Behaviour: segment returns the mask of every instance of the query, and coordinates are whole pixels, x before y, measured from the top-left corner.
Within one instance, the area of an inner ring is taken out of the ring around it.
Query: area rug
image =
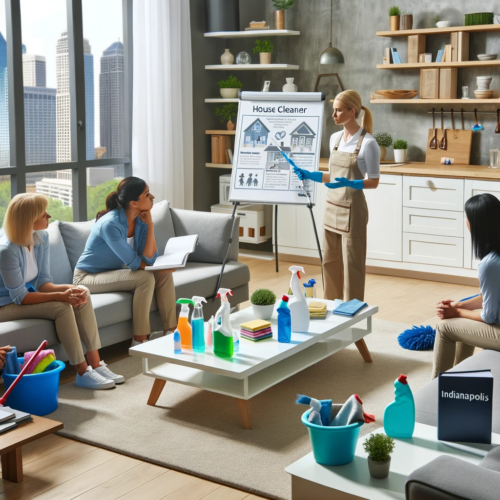
[[[397,344],[397,335],[406,329],[409,325],[374,319],[372,333],[365,338],[374,362],[365,363],[354,345],[297,374],[252,399],[250,405],[253,430],[244,430],[241,426],[236,401],[232,398],[168,382],[155,407],[145,405],[154,380],[142,374],[140,359],[131,357],[110,365],[112,370],[125,376],[126,383],[110,391],[88,391],[77,388],[73,382],[60,386],[59,409],[49,416],[63,422],[62,435],[127,455],[274,499],[291,499],[290,478],[284,468],[311,451],[307,430],[299,420],[306,407],[293,403],[298,392],[318,398],[332,398],[335,403],[343,403],[352,393],[358,393],[364,402],[365,411],[376,415],[376,423],[362,426],[362,435],[381,425],[384,407],[393,399],[395,379],[402,373],[407,374],[409,383],[414,392],[431,380],[432,352],[405,351]]]

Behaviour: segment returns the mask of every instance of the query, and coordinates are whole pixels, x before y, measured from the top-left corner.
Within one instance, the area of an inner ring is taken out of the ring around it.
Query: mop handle
[[[35,353],[24,365],[21,371],[13,382],[4,394],[0,399],[0,406],[4,406],[6,400],[19,381],[24,375],[28,369],[33,363],[36,357],[37,357],[41,350],[47,347],[48,343],[45,339],[38,348]]]

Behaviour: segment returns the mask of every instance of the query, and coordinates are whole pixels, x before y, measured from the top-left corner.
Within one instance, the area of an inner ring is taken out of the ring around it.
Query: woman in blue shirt
[[[478,270],[480,289],[479,295],[464,301],[443,300],[437,304],[437,314],[442,321],[438,324],[434,349],[434,365],[432,378],[453,367],[456,359],[457,364],[473,354],[475,346],[485,349],[500,350],[500,200],[488,193],[471,197],[465,204],[467,225],[471,233],[472,245],[474,256],[479,259]]]
[[[154,198],[144,180],[136,177],[129,177],[122,180],[115,191],[109,194],[106,200],[106,209],[98,213],[84,251],[76,265],[74,277],[74,284],[87,286],[92,293],[102,293],[122,291],[133,291],[133,320],[134,340],[132,345],[147,341],[148,336],[151,332],[149,317],[154,292],[164,327],[164,332],[176,330],[176,315],[175,292],[172,274],[173,270],[152,272],[143,270],[146,266],[153,265],[158,255],[151,212]]]
[[[77,370],[76,386],[97,389],[108,389],[124,382],[124,378],[111,372],[100,359],[98,350],[101,346],[94,312],[88,291],[85,287],[76,287],[72,285],[54,284],[50,274],[49,263],[49,236],[47,232],[50,217],[47,213],[48,199],[41,194],[24,193],[15,196],[9,204],[0,236],[0,322],[13,321],[24,319],[49,319],[54,321],[57,335],[66,350],[70,362]],[[85,346],[88,363],[85,359],[81,343]]]

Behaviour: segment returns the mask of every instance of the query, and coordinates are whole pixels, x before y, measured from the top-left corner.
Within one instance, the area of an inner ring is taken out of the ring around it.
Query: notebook
[[[194,252],[198,241],[198,235],[187,235],[189,236],[174,237],[169,239],[164,250],[164,255],[158,257],[153,266],[146,266],[145,270],[157,271],[158,270],[184,268],[186,264],[189,254]]]
[[[0,424],[0,434],[4,433],[17,427],[17,423],[15,422],[8,422]]]
[[[14,418],[12,418],[11,422],[21,423],[23,422],[32,420],[32,415],[6,406],[7,407],[3,407],[3,410],[10,412],[13,414]]]
[[[5,409],[5,406],[4,408],[0,409],[0,423],[13,419],[15,415],[13,411],[9,411]]]

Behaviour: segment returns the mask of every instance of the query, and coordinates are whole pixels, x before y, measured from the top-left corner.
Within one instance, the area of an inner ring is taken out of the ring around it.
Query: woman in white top
[[[353,90],[346,90],[335,97],[333,117],[337,125],[343,125],[343,130],[332,135],[330,141],[331,155],[329,165],[329,173],[313,172],[295,167],[294,171],[301,180],[308,179],[318,182],[323,182],[329,189],[327,197],[324,219],[324,297],[333,300],[337,298],[348,300],[355,299],[364,300],[366,251],[368,211],[363,189],[376,189],[379,183],[380,171],[379,165],[380,149],[372,135],[372,116],[369,110],[363,106],[359,93]],[[356,343],[365,360],[372,360],[363,340]],[[362,109],[364,111],[360,127],[356,120]]]

